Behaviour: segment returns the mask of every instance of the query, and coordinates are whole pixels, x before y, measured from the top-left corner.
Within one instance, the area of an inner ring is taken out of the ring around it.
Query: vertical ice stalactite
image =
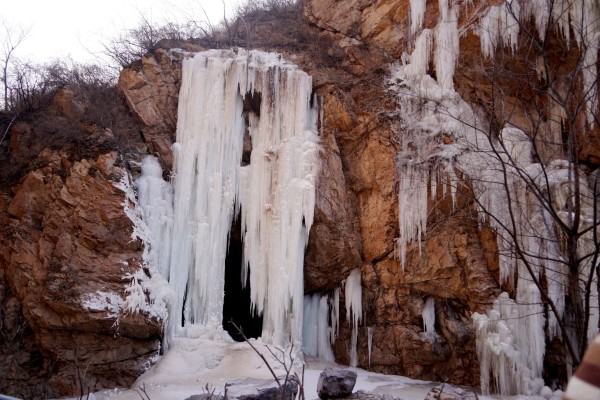
[[[174,203],[173,236],[171,241],[170,282],[178,292],[176,312],[168,331],[171,336],[183,325],[198,323],[220,328],[222,317],[225,261],[229,231],[234,215],[241,210],[245,276],[250,276],[251,299],[253,310],[264,315],[263,338],[275,344],[298,343],[301,337],[303,306],[303,259],[308,235],[313,219],[315,196],[315,181],[319,166],[318,157],[317,110],[311,101],[312,84],[309,76],[273,53],[213,50],[199,53],[184,60],[178,115],[177,140],[174,146]],[[247,128],[253,144],[250,165],[241,166],[244,133]],[[259,100],[248,114],[248,127],[244,119],[244,99],[247,95]]]
[[[172,211],[172,193],[170,185],[162,179],[162,170],[156,158],[149,156],[142,161],[141,176],[136,180],[137,192],[137,198],[129,175],[125,175],[115,186],[124,191],[126,199],[123,204],[125,213],[131,220],[134,228],[131,236],[133,240],[140,239],[143,243],[143,267],[124,277],[131,281],[126,290],[127,295],[120,307],[132,313],[143,312],[152,317],[161,320],[165,326],[169,325],[176,302],[176,294],[162,273],[168,270],[168,265],[163,264],[168,258],[168,246],[163,247],[163,240],[169,240]],[[169,346],[169,340],[166,336],[163,340],[163,350],[167,350]]]
[[[178,295],[177,310],[182,310],[172,321],[178,326],[197,323],[219,327],[222,319],[225,257],[227,252],[228,236],[234,212],[234,204],[237,194],[240,161],[242,154],[244,123],[242,114],[243,99],[238,87],[246,80],[247,65],[229,54],[214,51],[195,55],[184,60],[178,113],[177,140],[174,146],[174,216],[170,282],[176,288]]]
[[[498,45],[502,44],[516,50],[518,36],[520,28],[518,19],[520,14],[520,7],[519,3],[515,1],[507,2],[500,5],[489,7],[488,11],[482,18],[479,25],[479,34],[481,46],[481,50],[484,56],[491,57],[494,53]]]
[[[454,91],[454,86],[453,80],[455,68],[459,54],[458,12],[459,10],[458,6],[449,7],[447,0],[440,0],[439,4],[441,20],[435,28],[435,47],[434,58],[437,80],[441,87],[446,91]]]
[[[397,240],[397,245],[402,267],[405,268],[408,245],[412,242],[417,242],[420,254],[421,252],[421,244],[426,232],[426,225],[428,213],[427,204],[427,199],[428,180],[429,171],[419,166],[410,163],[399,166],[399,175],[398,206],[401,211],[398,215],[399,219],[400,236]]]
[[[242,216],[242,230],[244,245],[244,267],[251,270],[250,278],[251,300],[257,312],[263,313],[263,338],[275,343],[300,342],[302,326],[303,270],[304,251],[313,219],[315,199],[315,181],[319,166],[317,126],[318,110],[311,105],[312,83],[310,77],[289,64],[283,64],[272,56],[263,60],[265,67],[249,71],[249,89],[261,93],[260,119],[257,115],[250,115],[249,129],[253,149],[249,165],[241,168],[239,200]]]
[[[336,288],[334,291],[333,296],[331,300],[330,317],[331,323],[331,332],[330,341],[333,345],[338,334],[339,326],[339,314],[340,288]]]
[[[361,272],[358,268],[351,271],[345,282],[345,300],[347,321],[352,323],[352,330],[350,354],[350,366],[355,367],[358,365],[357,343],[358,339],[358,326],[363,317],[362,312],[362,295]]]
[[[410,5],[411,27],[411,33],[414,34],[423,26],[424,19],[424,15],[426,10],[426,0],[410,0]]]
[[[433,297],[428,297],[425,302],[423,308],[422,314],[423,322],[423,328],[425,333],[431,335],[435,335],[435,323],[436,319],[435,314],[435,301]]]
[[[594,1],[582,0],[563,0],[557,1],[535,0],[506,0],[500,5],[490,7],[480,21],[479,34],[481,42],[481,50],[484,56],[491,57],[500,43],[515,50],[521,22],[533,18],[540,41],[545,42],[549,29],[555,29],[569,45],[572,33],[582,56],[582,64],[580,70],[583,83],[583,93],[585,98],[587,121],[592,126],[596,123],[594,115],[598,110],[598,92],[597,88],[598,72],[598,49],[600,45],[600,4]]]
[[[171,238],[173,218],[173,195],[172,186],[162,178],[162,169],[156,157],[148,156],[143,159],[141,166],[141,176],[137,179],[136,184],[138,196],[138,201],[143,211],[144,219],[150,230],[150,234],[146,260],[149,264],[156,266],[162,276],[168,279],[169,273],[170,245],[163,245],[171,242]]]
[[[333,363],[335,359],[331,345],[331,327],[329,323],[329,312],[328,295],[313,294],[304,296],[304,305],[303,344],[304,354],[311,356],[315,356]]]
[[[369,327],[367,328],[368,352],[368,364],[370,368],[371,362],[372,342],[373,340],[373,327]]]
[[[430,32],[425,29],[416,39],[413,53],[402,57],[404,65],[394,66],[391,83],[399,95],[399,115],[402,131],[402,148],[398,155],[399,203],[399,228],[398,249],[404,267],[408,243],[421,241],[427,227],[427,210],[416,210],[411,199],[439,196],[437,182],[456,179],[455,168],[472,183],[474,195],[478,201],[480,222],[496,231],[501,284],[513,288],[514,299],[502,294],[486,316],[474,315],[477,328],[477,342],[481,365],[482,387],[484,391],[494,386],[502,393],[538,393],[540,388],[546,336],[556,337],[559,332],[557,317],[549,312],[547,322],[539,291],[532,278],[541,279],[558,311],[558,318],[562,317],[565,309],[566,266],[557,223],[544,204],[543,197],[550,200],[564,223],[568,224],[572,211],[559,209],[572,191],[573,180],[566,160],[557,160],[563,150],[549,145],[536,164],[532,158],[532,141],[522,131],[506,125],[497,139],[489,137],[471,108],[453,91],[452,78],[459,49],[456,25],[459,3],[439,0],[440,19],[434,30],[433,45]],[[542,42],[551,28],[563,35],[567,43],[574,37],[582,56],[583,67],[580,76],[588,118],[598,107],[596,84],[600,17],[600,5],[583,0],[549,2],[544,0],[507,0],[496,6],[490,6],[479,22],[482,55],[492,57],[500,45],[516,52],[521,21],[533,20]],[[548,130],[559,139],[564,112],[555,105]],[[591,338],[597,331],[597,312],[593,308],[588,333]],[[580,217],[584,224],[593,222],[592,212],[583,204]],[[436,78],[427,75],[430,55],[433,50]],[[591,266],[583,262],[580,281],[585,282]],[[449,135],[454,139],[451,145],[441,145],[439,135]],[[584,234],[580,239],[579,250],[583,257],[588,239]],[[597,302],[596,284],[592,283],[591,297]],[[586,183],[582,179],[580,189],[585,199]],[[519,241],[520,255],[515,251],[514,238]],[[540,192],[528,187],[534,181]],[[453,198],[457,184],[450,183]],[[546,72],[541,64],[540,76],[545,77]]]
[[[410,54],[410,62],[407,67],[407,74],[418,78],[426,74],[428,69],[433,47],[433,32],[429,29],[424,29],[419,35],[415,41],[414,51]]]

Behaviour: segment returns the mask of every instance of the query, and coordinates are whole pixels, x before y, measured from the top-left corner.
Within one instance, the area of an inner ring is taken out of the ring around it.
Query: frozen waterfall
[[[164,207],[169,198],[165,193],[158,205],[153,203],[155,196],[145,193],[163,193],[168,186],[154,164],[146,160],[139,183],[141,205],[154,239],[147,263],[158,263],[157,269],[163,274],[177,294],[165,332],[165,347],[188,325],[197,324],[220,329],[223,317],[225,265],[231,227],[235,217],[240,218],[243,252],[242,283],[249,277],[252,312],[263,315],[262,339],[277,344],[297,343],[301,341],[303,306],[303,265],[304,253],[313,218],[315,199],[315,181],[319,167],[319,140],[317,130],[317,108],[313,101],[311,77],[277,54],[252,51],[210,50],[184,59],[178,113],[177,135],[174,147],[173,208]],[[245,135],[251,142],[250,163],[242,166]]]

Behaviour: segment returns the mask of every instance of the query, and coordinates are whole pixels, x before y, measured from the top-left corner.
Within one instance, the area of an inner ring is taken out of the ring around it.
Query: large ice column
[[[275,343],[282,343],[290,339],[295,343],[301,341],[303,297],[303,267],[304,253],[314,216],[315,192],[315,182],[319,166],[317,123],[318,112],[316,106],[311,106],[312,81],[308,75],[272,55],[254,53],[254,59],[250,62],[247,90],[261,93],[260,119],[256,114],[251,114],[249,129],[253,148],[249,165],[241,168],[239,202],[241,207],[244,248],[244,267],[250,270],[251,301],[257,313],[263,313],[263,337]],[[262,63],[262,69],[252,66]]]
[[[244,88],[247,74],[247,63],[238,61],[233,54],[213,51],[199,54],[183,61],[182,81],[179,98],[177,137],[174,147],[174,217],[170,281],[178,293],[177,310],[181,310],[173,321],[179,327],[188,322],[220,326],[222,318],[224,283],[224,268],[227,249],[228,235],[233,217],[238,185],[239,167],[243,149],[244,122],[242,113],[243,99],[240,87]]]
[[[315,181],[319,166],[318,158],[317,109],[311,100],[312,84],[309,76],[273,53],[212,50],[184,59],[178,113],[177,140],[174,146],[174,208],[169,280],[178,293],[176,314],[172,319],[171,333],[185,324],[196,323],[221,327],[224,293],[224,270],[229,230],[235,214],[241,210],[245,273],[250,275],[251,300],[255,311],[264,315],[263,338],[278,344],[300,340],[302,322],[303,292],[303,264],[304,252],[313,218],[315,195]],[[250,165],[240,166],[246,128],[251,136],[252,148]],[[247,95],[253,99],[251,108],[246,106],[248,126],[244,117],[244,99]]]

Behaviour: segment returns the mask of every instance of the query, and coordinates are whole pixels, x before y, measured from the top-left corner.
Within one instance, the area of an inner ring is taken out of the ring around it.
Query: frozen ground
[[[176,338],[169,352],[135,382],[131,389],[115,389],[97,392],[89,398],[95,400],[140,400],[142,387],[151,400],[183,400],[190,396],[206,392],[207,384],[209,389],[222,394],[226,382],[234,379],[255,378],[271,378],[270,372],[264,363],[247,343],[239,343],[232,341],[226,334],[210,331],[187,332],[189,337]],[[357,368],[349,368],[357,372],[358,376],[355,390],[364,390],[384,394],[389,394],[404,400],[423,400],[428,392],[437,383],[410,379],[405,377],[373,373]],[[308,357],[305,375],[305,391],[307,400],[317,399],[316,388],[320,372],[327,367],[348,368]],[[269,358],[274,368],[278,364],[269,353],[266,347],[261,341],[252,339],[254,346]],[[543,399],[531,397],[519,396],[511,399]],[[479,396],[483,400],[497,399],[494,397]],[[278,372],[284,373],[281,368]]]

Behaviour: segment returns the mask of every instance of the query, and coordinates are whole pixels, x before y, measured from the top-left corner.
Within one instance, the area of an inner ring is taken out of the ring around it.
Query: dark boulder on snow
[[[431,389],[425,398],[425,400],[477,400],[478,396],[472,391],[459,388],[447,384],[443,384],[438,386]]]
[[[281,400],[281,390],[277,383],[274,379],[262,379],[246,378],[246,379],[227,382],[225,386],[225,400]],[[294,400],[299,389],[300,384],[296,377],[290,376],[286,380],[285,376],[278,377],[285,392],[284,400]]]
[[[347,397],[351,395],[358,375],[355,372],[348,370],[327,368],[321,372],[317,386],[317,390],[318,396],[322,399],[333,399]]]

